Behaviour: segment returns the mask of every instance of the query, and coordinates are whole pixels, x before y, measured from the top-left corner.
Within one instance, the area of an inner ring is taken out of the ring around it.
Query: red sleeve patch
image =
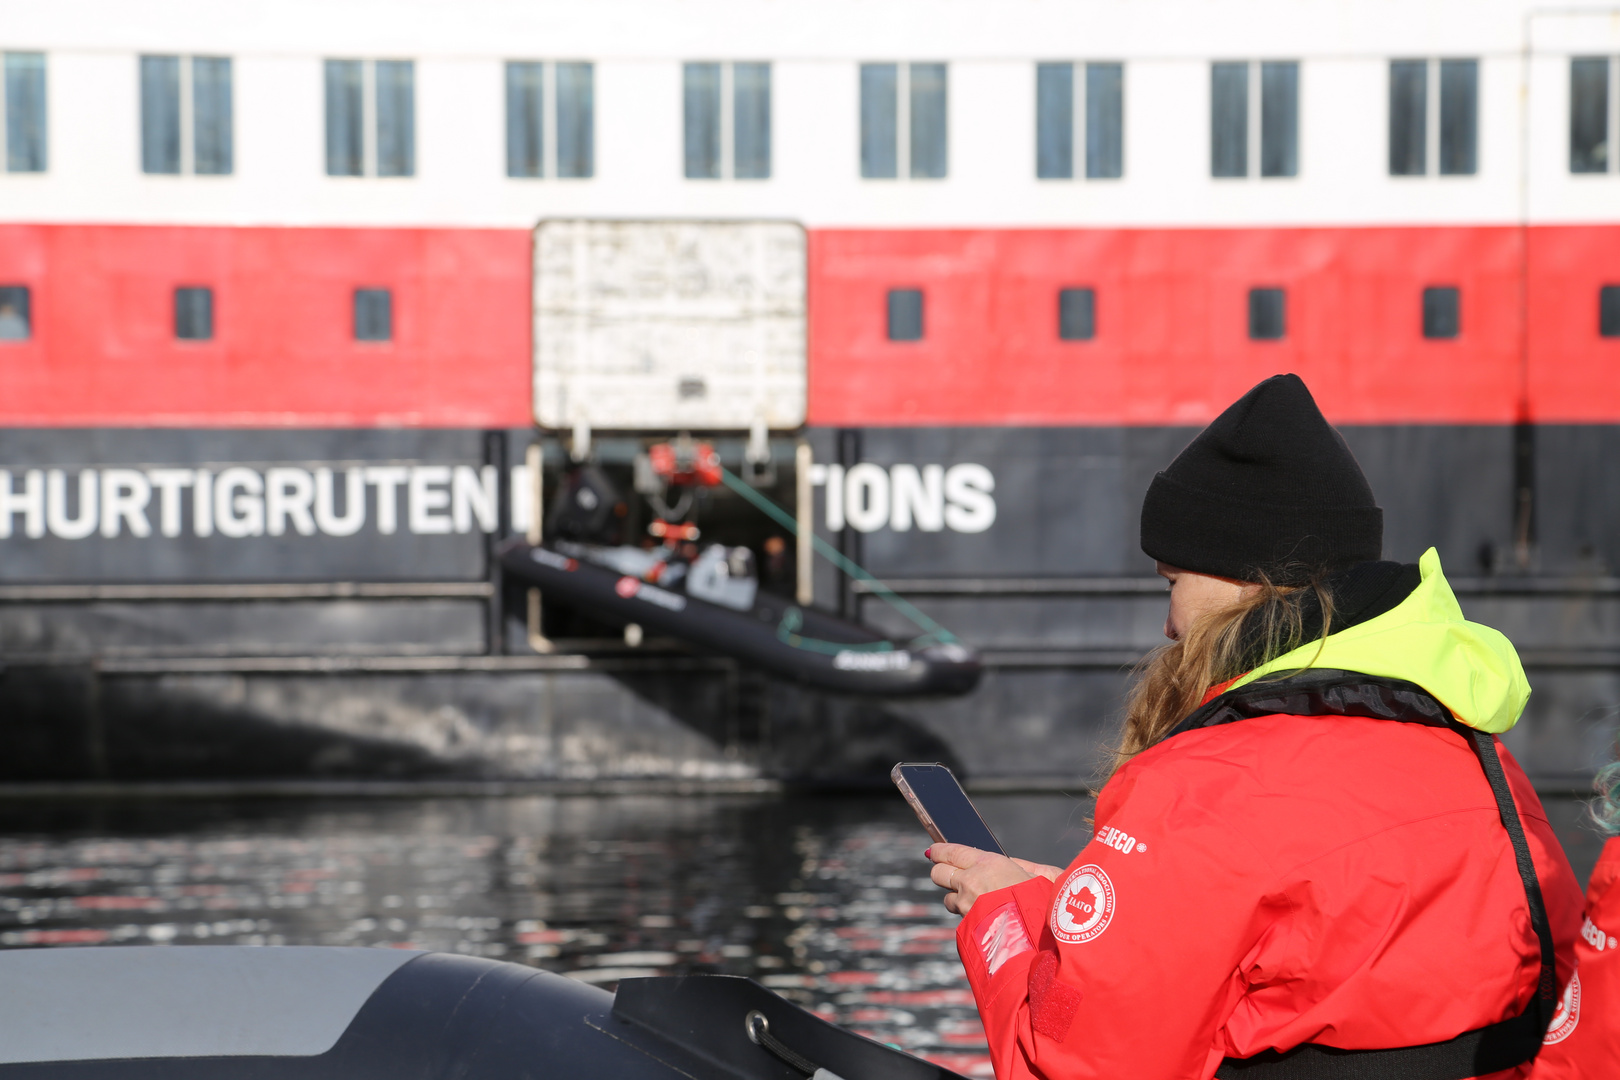
[[[1082,991],[1056,980],[1058,957],[1055,949],[1043,949],[1030,974],[1029,993],[1032,1027],[1039,1034],[1061,1043],[1066,1037],[1083,997]]]
[[[978,944],[989,974],[993,976],[1008,961],[1034,948],[1015,902],[1010,901],[995,909],[980,927]]]

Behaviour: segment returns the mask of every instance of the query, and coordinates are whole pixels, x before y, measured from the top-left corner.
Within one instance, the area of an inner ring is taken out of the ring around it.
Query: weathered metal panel
[[[784,222],[606,221],[551,220],[536,227],[534,249],[534,404],[536,420],[544,427],[634,430],[747,430],[761,420],[770,429],[797,429],[805,419],[806,317],[806,242],[803,227]]]

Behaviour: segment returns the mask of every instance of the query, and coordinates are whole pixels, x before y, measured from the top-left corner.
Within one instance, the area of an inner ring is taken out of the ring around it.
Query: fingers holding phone
[[[948,890],[943,902],[948,910],[959,915],[965,915],[980,896],[1020,883],[1037,875],[1026,869],[1020,862],[1005,855],[959,844],[934,843],[925,854],[934,864],[930,875],[934,883]]]
[[[930,880],[946,889],[945,906],[953,913],[965,915],[979,896],[1041,875],[1055,881],[1061,871],[1057,868],[1011,858],[1004,854],[999,841],[983,820],[950,770],[941,763],[898,763],[890,776],[936,843],[926,853],[934,863]]]

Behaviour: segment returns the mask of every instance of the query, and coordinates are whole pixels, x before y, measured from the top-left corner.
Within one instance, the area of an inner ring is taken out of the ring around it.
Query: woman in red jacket
[[[1577,971],[1565,986],[1532,1076],[1537,1080],[1573,1080],[1620,1077],[1620,835],[1608,840],[1591,876],[1587,893],[1587,908],[1576,947]],[[1593,809],[1597,824],[1609,834],[1620,834],[1620,763],[1611,764],[1598,774],[1599,797]]]
[[[1381,562],[1382,515],[1356,462],[1296,375],[1268,378],[1222,414],[1149,487],[1142,514],[1142,546],[1171,585],[1166,647],[1148,661],[1130,698],[1118,761],[1097,802],[1094,837],[1065,871],[945,843],[929,849],[947,907],[963,915],[957,943],[981,1013],[998,1079],[1205,1078],[1450,1080],[1525,1072],[1538,1049],[1570,972],[1581,907],[1580,891],[1528,780],[1494,736],[1514,725],[1530,692],[1515,651],[1499,632],[1465,621],[1431,549],[1416,566]]]

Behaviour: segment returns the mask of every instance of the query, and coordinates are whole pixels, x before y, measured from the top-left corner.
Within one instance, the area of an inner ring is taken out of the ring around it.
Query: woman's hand
[[[1042,875],[1054,881],[1061,871],[1057,868],[1020,860],[963,845],[935,843],[924,853],[934,864],[930,875],[933,882],[948,890],[943,902],[948,910],[964,916],[980,896]]]
[[[1031,877],[1043,877],[1055,883],[1063,872],[1063,868],[1049,865],[1036,863],[1014,857],[1013,861],[1026,871]]]

